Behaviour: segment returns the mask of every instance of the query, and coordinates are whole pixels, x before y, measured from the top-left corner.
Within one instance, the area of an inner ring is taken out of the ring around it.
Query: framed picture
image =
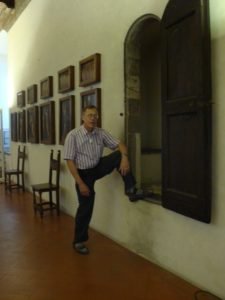
[[[10,116],[11,133],[11,140],[15,142],[19,141],[18,140],[17,127],[17,113],[15,112],[13,113],[11,113]]]
[[[26,141],[26,113],[24,109],[23,111],[19,112],[18,113],[18,141],[22,142],[23,143],[27,142]]]
[[[54,101],[50,101],[50,102],[40,105],[40,139],[41,143],[46,144],[55,144],[55,103]]]
[[[38,106],[33,106],[27,109],[27,139],[29,143],[39,143],[39,110]]]
[[[58,91],[59,93],[63,93],[74,90],[75,84],[75,75],[74,77],[75,70],[74,66],[69,66],[63,69],[58,72]]]
[[[17,106],[21,108],[25,106],[25,91],[23,90],[17,93]]]
[[[96,88],[88,91],[83,92],[79,95],[81,95],[81,110],[82,112],[83,108],[89,105],[93,105],[97,107],[99,115],[98,123],[98,127],[101,127],[101,90],[100,88]]]
[[[82,86],[86,86],[99,82],[101,79],[101,55],[98,53],[96,53],[84,59],[79,62],[79,85]]]
[[[41,99],[45,99],[49,98],[53,96],[53,77],[51,76],[49,76],[45,78],[40,81],[40,97]]]
[[[35,84],[32,85],[27,88],[27,102],[28,104],[32,104],[37,102],[37,85]]]
[[[59,116],[59,143],[62,145],[64,145],[64,143],[67,133],[75,127],[75,98],[72,94],[71,96],[65,97],[60,99]]]

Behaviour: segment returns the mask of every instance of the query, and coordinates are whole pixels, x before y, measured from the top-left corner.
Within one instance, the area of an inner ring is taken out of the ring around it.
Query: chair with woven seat
[[[58,158],[54,159],[53,154],[53,150],[51,150],[50,155],[49,177],[49,181],[45,183],[36,184],[32,185],[33,197],[33,206],[35,214],[39,212],[42,219],[45,211],[51,211],[56,210],[58,216],[60,213],[60,205],[59,192],[60,188],[59,184],[60,174],[60,163],[61,153],[59,149],[58,152],[57,157]],[[43,200],[42,195],[44,193],[48,193],[48,200]],[[55,192],[56,197],[55,200],[55,204],[53,201],[53,192]],[[38,193],[38,197],[37,199],[37,195]]]
[[[22,151],[20,148],[20,146],[18,146],[17,155],[17,168],[15,169],[6,169],[5,172],[5,190],[9,190],[11,193],[12,189],[22,189],[24,192],[25,190],[24,179],[24,171],[25,155],[25,151],[26,147],[24,146]],[[12,181],[11,178],[12,176],[16,177],[16,181]]]

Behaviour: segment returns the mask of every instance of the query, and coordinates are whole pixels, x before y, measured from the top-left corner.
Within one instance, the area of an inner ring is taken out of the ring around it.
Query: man
[[[135,187],[135,180],[130,170],[130,166],[128,158],[127,148],[124,143],[121,142],[103,129],[97,127],[98,113],[96,106],[86,106],[82,112],[82,118],[83,124],[78,128],[76,128],[69,132],[66,138],[64,148],[64,158],[67,162],[67,166],[75,181],[75,182],[79,205],[76,213],[73,246],[76,251],[81,254],[88,254],[89,250],[84,243],[88,240],[88,230],[93,210],[95,195],[94,187],[95,181],[112,172],[115,168],[118,170],[124,181],[126,194],[127,194],[132,202],[142,198],[142,195],[137,193],[137,189]],[[102,157],[104,147],[114,150],[119,149],[107,156]]]

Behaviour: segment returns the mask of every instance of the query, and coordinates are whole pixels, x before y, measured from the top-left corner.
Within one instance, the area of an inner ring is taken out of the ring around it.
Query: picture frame
[[[33,106],[27,109],[27,141],[30,143],[39,143],[39,107],[37,106]]]
[[[98,53],[96,53],[84,59],[79,62],[79,86],[80,86],[84,87],[101,81],[101,55]]]
[[[21,108],[25,106],[25,90],[22,90],[18,92],[17,95],[17,107]]]
[[[37,84],[34,84],[30,86],[27,89],[27,103],[29,104],[33,104],[37,102]]]
[[[18,141],[23,142],[21,143],[25,143],[26,141],[26,114],[25,110],[21,110],[23,111],[18,112],[18,117],[17,115],[18,121]]]
[[[19,141],[18,140],[17,127],[17,112],[13,112],[15,113],[11,113],[10,116],[11,133],[11,140],[15,142]]]
[[[101,88],[97,88],[95,89],[94,89],[83,92],[80,94],[81,98],[81,112],[83,111],[84,107],[89,106],[87,105],[92,105],[96,106],[97,109],[99,114],[99,117],[97,125],[99,127],[101,127],[102,122],[101,121]],[[82,121],[82,118],[81,119]]]
[[[53,76],[49,76],[45,78],[40,81],[40,98],[42,99],[46,99],[52,97],[53,97]]]
[[[70,96],[59,99],[60,100],[59,105],[59,144],[64,145],[65,140],[66,136],[70,130],[71,131],[75,126],[75,96],[72,95]]]
[[[59,71],[58,72],[58,91],[59,93],[63,93],[68,92],[74,90],[75,86],[75,67],[71,65]]]
[[[48,144],[46,145],[55,144],[55,103],[54,101],[50,101],[46,103],[40,105],[40,142],[43,144]]]

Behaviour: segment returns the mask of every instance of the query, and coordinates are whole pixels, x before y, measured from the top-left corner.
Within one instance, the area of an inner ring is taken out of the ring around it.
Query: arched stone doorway
[[[124,55],[125,59],[125,113],[126,141],[129,149],[132,166],[133,171],[136,177],[138,186],[144,189],[153,191],[153,198],[160,199],[161,191],[161,98],[161,74],[160,51],[160,19],[154,15],[148,14],[141,17],[134,22],[128,32],[125,41]]]

